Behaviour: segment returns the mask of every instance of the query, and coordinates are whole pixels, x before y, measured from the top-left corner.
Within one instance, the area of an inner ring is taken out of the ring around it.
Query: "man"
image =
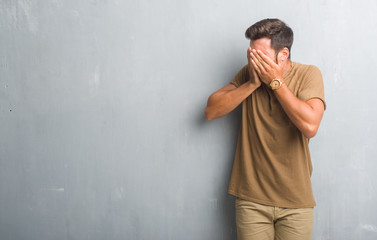
[[[250,46],[247,51],[248,64],[239,71],[228,85],[214,93],[209,97],[205,114],[209,121],[226,115],[242,103],[242,119],[229,188],[229,193],[236,196],[236,222],[238,239],[255,239],[302,240],[311,239],[313,226],[313,209],[316,204],[312,193],[311,180],[312,167],[308,144],[310,138],[314,137],[319,127],[325,108],[323,81],[319,69],[312,65],[306,65],[291,61],[290,56],[291,46],[293,42],[293,32],[285,23],[278,19],[266,19],[256,23],[247,29],[245,35],[250,41]]]

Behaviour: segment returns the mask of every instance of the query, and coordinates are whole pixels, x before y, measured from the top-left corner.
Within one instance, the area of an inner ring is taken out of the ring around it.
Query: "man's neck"
[[[291,69],[292,63],[290,59],[287,59],[286,63],[283,65],[283,76],[287,76],[286,75],[289,71]]]

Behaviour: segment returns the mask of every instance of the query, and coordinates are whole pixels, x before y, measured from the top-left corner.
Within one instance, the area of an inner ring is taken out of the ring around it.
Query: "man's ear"
[[[289,55],[290,53],[288,48],[286,47],[284,47],[284,48],[280,50],[277,57],[278,63],[279,65],[283,63],[289,59]]]

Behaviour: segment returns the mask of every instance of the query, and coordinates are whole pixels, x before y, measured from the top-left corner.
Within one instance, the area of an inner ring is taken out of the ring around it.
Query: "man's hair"
[[[293,30],[282,21],[278,19],[264,19],[254,24],[247,29],[245,33],[246,38],[250,39],[252,41],[265,37],[271,39],[271,47],[275,50],[276,56],[280,50],[286,47],[291,51],[291,47],[293,42]],[[291,55],[289,54],[289,60]]]

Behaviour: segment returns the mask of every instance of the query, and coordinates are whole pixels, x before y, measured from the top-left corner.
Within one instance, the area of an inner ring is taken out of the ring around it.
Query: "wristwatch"
[[[279,79],[274,79],[269,83],[271,84],[269,84],[272,90],[276,90],[280,88],[282,84],[281,80]]]

